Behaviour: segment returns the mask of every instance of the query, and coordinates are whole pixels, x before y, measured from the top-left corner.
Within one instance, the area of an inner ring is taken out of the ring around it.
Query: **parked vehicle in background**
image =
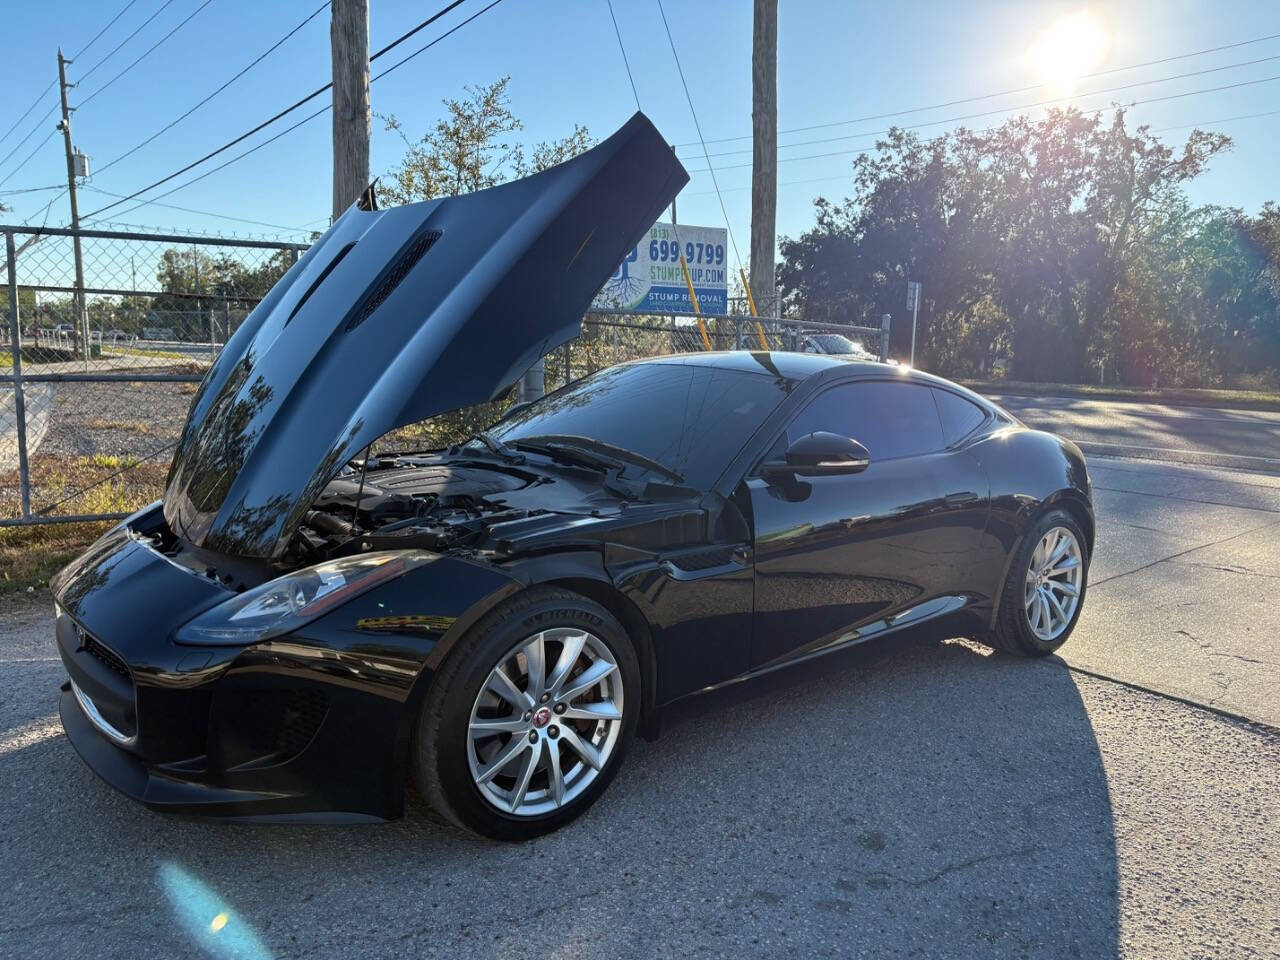
[[[826,333],[815,333],[804,335],[800,345],[800,352],[845,357],[861,360],[874,361],[879,359],[861,343],[840,334]]]

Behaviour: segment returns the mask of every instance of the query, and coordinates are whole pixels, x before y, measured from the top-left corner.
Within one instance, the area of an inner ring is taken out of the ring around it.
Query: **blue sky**
[[[1272,0],[1128,0],[1087,4],[1030,0],[906,0],[854,3],[782,0],[779,31],[779,128],[784,131],[1027,87],[1042,79],[1030,52],[1051,23],[1084,10],[1105,30],[1106,46],[1094,68],[1101,71],[1280,33],[1280,4]],[[530,143],[563,135],[580,122],[601,138],[626,120],[635,106],[604,0],[504,0],[498,6],[371,87],[374,111],[395,114],[410,132],[423,132],[441,115],[440,99],[509,74],[512,103]],[[1280,194],[1280,115],[1226,120],[1280,109],[1279,38],[1075,83],[1074,101],[1085,109],[1242,83],[1249,85],[1137,105],[1132,115],[1176,142],[1196,123],[1231,134],[1236,147],[1190,188],[1194,201],[1254,209]],[[213,0],[172,37],[74,114],[76,144],[101,168],[201,99],[317,8],[320,0]],[[328,80],[328,13],[323,12],[245,77],[156,141],[92,179],[80,198],[84,214],[127,194],[220,145]],[[324,226],[330,199],[329,116],[325,114],[248,157],[168,197],[161,202],[292,228]],[[704,135],[713,141],[750,134],[751,0],[664,1]],[[842,139],[781,148],[778,233],[796,235],[812,223],[813,197],[846,194],[850,159],[890,123],[926,124],[921,133],[943,132],[958,115],[1006,110],[1060,93],[1045,88],[972,103],[780,136],[781,142]],[[613,0],[643,106],[695,174],[678,201],[681,221],[716,227],[724,223],[654,0]],[[70,55],[89,41],[127,0],[15,4],[4,19],[5,94],[0,103],[0,133],[9,128],[56,74],[56,48]],[[0,167],[1,191],[49,186],[66,180],[61,137],[53,136],[16,174],[11,171],[54,126],[37,120],[57,99],[52,89],[0,148],[1,158],[33,127],[39,130]],[[709,143],[736,242],[746,255],[749,223],[750,140]],[[151,23],[72,91],[73,105],[86,99],[205,1],[172,0]],[[249,235],[290,235],[287,231],[152,205],[128,212],[132,202],[102,216],[112,222]],[[444,4],[372,0],[371,49],[377,49]],[[69,70],[75,81],[162,6],[164,0],[138,0]],[[53,191],[0,195],[13,210],[0,219],[42,221]],[[375,173],[389,169],[404,151],[398,138],[375,120],[371,163]],[[487,0],[472,0],[374,65],[376,70],[484,6]],[[306,108],[235,149],[250,147],[310,112]],[[48,211],[49,224],[64,224],[70,216],[63,196]],[[1089,91],[1150,80],[1164,81],[1093,97]],[[998,123],[1009,111],[967,121],[974,128]],[[1230,68],[1179,80],[1166,77],[1220,67]]]

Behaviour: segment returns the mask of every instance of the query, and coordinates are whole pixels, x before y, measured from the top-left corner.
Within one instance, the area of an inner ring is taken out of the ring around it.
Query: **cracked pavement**
[[[693,701],[675,712],[658,744],[638,743],[603,801],[563,832],[518,847],[479,841],[444,828],[414,801],[402,822],[372,827],[270,827],[184,820],[157,815],[116,795],[82,765],[62,736],[54,711],[61,674],[43,609],[18,610],[0,630],[0,955],[16,957],[563,957],[1277,957],[1280,953],[1280,622],[1274,576],[1280,527],[1280,477],[1201,467],[1092,457],[1100,534],[1084,616],[1060,658],[1026,662],[970,644],[882,641]]]
[[[1218,708],[1280,729],[1280,587],[1275,582],[1280,559],[1280,478],[1217,468],[1092,457],[1090,462],[1099,532],[1085,610],[1061,657],[1069,664],[1136,685]]]

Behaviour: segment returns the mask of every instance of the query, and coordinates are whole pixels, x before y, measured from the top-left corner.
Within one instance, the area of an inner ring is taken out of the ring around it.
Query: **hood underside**
[[[536,175],[476,193],[375,211],[351,207],[279,281],[229,340],[197,392],[169,474],[164,500],[164,516],[173,531],[192,544],[223,553],[264,558],[281,555],[312,502],[349,459],[389,430],[501,395],[537,358],[576,336],[593,296],[689,178],[649,119],[638,113],[613,136],[580,156]]]

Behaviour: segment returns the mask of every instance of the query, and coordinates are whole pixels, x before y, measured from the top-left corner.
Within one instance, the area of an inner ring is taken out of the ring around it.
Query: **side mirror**
[[[787,448],[784,461],[768,461],[762,467],[766,478],[786,476],[828,476],[854,474],[865,470],[870,462],[870,454],[864,446],[854,439],[827,432],[819,431],[800,437]]]

